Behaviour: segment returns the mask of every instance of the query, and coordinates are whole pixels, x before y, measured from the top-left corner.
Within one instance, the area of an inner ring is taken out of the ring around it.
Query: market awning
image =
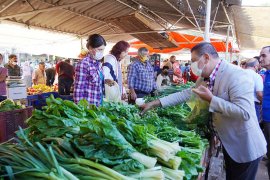
[[[145,47],[148,48],[151,53],[169,53],[183,49],[190,49],[200,42],[203,42],[203,38],[201,37],[184,34],[179,33],[175,32],[169,32],[170,35],[178,45],[178,47],[174,48],[155,49],[139,41],[133,42],[131,43],[131,47],[132,47],[137,49],[141,47]],[[211,39],[211,44],[213,44],[217,51],[220,52],[226,52],[226,42],[224,42],[221,40],[215,39]],[[230,42],[228,47],[229,51],[232,51],[232,45]]]
[[[205,11],[206,5],[205,1],[191,0],[186,1],[164,0],[93,0],[22,0],[0,0],[0,21],[10,21],[20,23],[30,27],[39,27],[47,30],[68,33],[81,37],[85,37],[90,34],[97,33],[104,35],[107,41],[130,40],[135,39],[130,35],[134,34],[138,34],[138,32],[126,32],[117,26],[113,25],[110,21],[115,18],[125,16],[138,11],[142,15],[163,28],[158,29],[160,30],[168,31],[173,29],[197,30],[203,34],[203,30],[205,21]],[[226,9],[231,4],[239,4],[240,0],[232,0],[228,1],[212,1],[211,22],[213,25],[212,32],[219,34],[226,34],[227,25],[230,25],[226,17],[226,13],[222,7]]]
[[[270,35],[269,31],[270,27],[269,18],[270,7],[246,7],[232,6],[232,10],[233,14],[236,33],[237,39],[241,50],[245,49],[252,50],[258,50],[262,48],[263,46],[267,46],[270,45]]]

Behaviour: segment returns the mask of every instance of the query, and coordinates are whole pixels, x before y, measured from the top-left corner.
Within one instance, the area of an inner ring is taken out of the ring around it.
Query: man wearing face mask
[[[142,98],[145,96],[149,95],[154,92],[157,88],[155,78],[154,68],[153,67],[149,61],[148,57],[149,53],[148,49],[144,47],[138,49],[138,56],[135,61],[131,64],[130,65],[128,69],[128,85],[130,92],[129,101],[130,103],[134,103],[137,98]]]
[[[157,77],[156,85],[157,83],[157,89],[160,90],[165,87],[170,85],[170,79],[168,75],[168,73],[169,67],[167,66],[163,66],[161,74],[160,73]]]
[[[255,58],[251,58],[246,61],[246,70],[249,74],[252,81],[253,79],[254,85],[254,100],[256,111],[257,117],[260,122],[261,119],[260,115],[261,109],[261,104],[263,96],[263,80],[261,76],[257,73],[259,67],[259,63],[257,59]]]
[[[103,53],[106,45],[106,41],[105,40],[101,35],[97,34],[89,35],[86,46],[89,51],[86,57],[80,61],[77,65],[75,70],[74,93],[74,99],[75,103],[77,103],[82,99],[86,99],[89,103],[94,105],[99,106],[102,104],[103,97],[104,81],[104,76],[102,70],[102,66],[101,61],[103,57]]]
[[[188,89],[151,102],[146,104],[142,105],[143,113],[152,108],[161,106],[163,107],[172,106],[189,100],[194,93],[202,99],[209,102],[209,110],[212,114],[210,122],[212,131],[218,136],[222,144],[226,169],[226,179],[231,180],[254,180],[257,172],[258,166],[262,156],[266,153],[266,142],[258,123],[254,105],[254,84],[246,71],[224,61],[220,60],[215,48],[209,43],[204,42],[197,45],[191,49],[192,62],[191,67],[192,71],[198,76],[200,76],[196,83],[197,87],[194,89]],[[207,87],[203,86],[204,82]]]
[[[21,71],[19,66],[16,64],[18,63],[17,60],[17,56],[13,54],[9,55],[9,61],[6,65],[5,63],[5,68],[9,69],[8,70],[8,76],[19,76],[21,75]]]

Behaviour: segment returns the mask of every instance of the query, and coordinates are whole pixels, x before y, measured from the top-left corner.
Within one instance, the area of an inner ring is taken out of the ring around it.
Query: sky
[[[80,53],[81,49],[81,39],[71,35],[43,30],[39,28],[32,27],[28,28],[26,26],[15,23],[1,22],[0,25],[0,53],[4,53],[7,51],[10,53],[14,53],[9,51],[15,50],[15,53],[43,54],[50,54],[63,57],[77,58]],[[112,46],[109,42],[105,49],[105,53],[109,52]],[[85,47],[86,39],[82,39],[82,46]]]
[[[270,6],[270,0],[242,0],[242,5],[245,6]]]

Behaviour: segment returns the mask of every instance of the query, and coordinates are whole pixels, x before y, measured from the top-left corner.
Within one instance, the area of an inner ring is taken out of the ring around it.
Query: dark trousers
[[[268,160],[267,165],[269,178],[270,180],[270,122],[263,122],[263,130],[264,134],[267,144],[267,155],[266,153]]]
[[[223,148],[223,152],[224,156],[226,173],[226,180],[255,180],[256,175],[261,157],[253,161],[244,163],[238,163],[236,162],[230,157],[225,149],[226,148]]]
[[[262,107],[260,103],[259,105],[259,103],[255,102],[255,108],[257,117],[259,122],[261,122],[262,118],[261,117],[261,111]]]
[[[70,95],[70,90],[73,83],[73,79],[65,77],[59,77],[58,80],[58,91],[59,95]]]

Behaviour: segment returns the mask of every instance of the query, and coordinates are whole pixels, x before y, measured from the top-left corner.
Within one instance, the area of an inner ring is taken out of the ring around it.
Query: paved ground
[[[261,161],[259,167],[256,177],[256,180],[269,180],[266,166],[266,161]]]
[[[218,158],[212,157],[210,163],[210,167],[208,175],[208,180],[224,180],[226,179],[225,170],[223,169],[224,165],[223,167],[224,160],[223,162],[223,157],[222,152]],[[266,161],[261,161],[259,165],[258,171],[256,176],[256,180],[269,180],[268,175],[266,164]]]

